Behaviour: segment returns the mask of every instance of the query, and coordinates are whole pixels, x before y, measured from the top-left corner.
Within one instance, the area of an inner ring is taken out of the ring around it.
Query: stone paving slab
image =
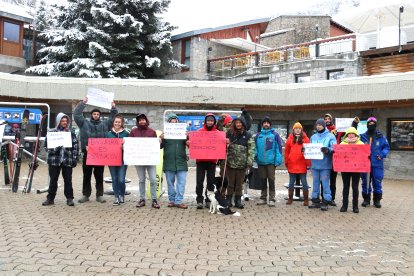
[[[3,169],[0,173],[0,275],[215,275],[385,275],[414,274],[414,181],[385,180],[383,205],[381,209],[360,207],[360,213],[339,213],[339,207],[330,207],[328,213],[309,209],[296,202],[291,206],[285,205],[286,190],[282,185],[288,181],[288,175],[283,172],[277,172],[277,202],[275,208],[255,205],[259,195],[258,191],[250,191],[251,201],[245,202],[246,208],[240,211],[240,217],[209,214],[207,209],[197,211],[195,201],[195,171],[191,168],[188,175],[185,201],[190,207],[186,210],[166,207],[168,200],[165,194],[161,199],[161,210],[155,210],[148,205],[140,209],[134,208],[138,197],[136,170],[129,168],[127,175],[133,181],[126,186],[131,192],[125,206],[112,206],[112,198],[106,195],[107,203],[97,203],[92,196],[90,202],[69,207],[64,202],[62,178],[54,206],[42,207],[41,203],[47,195],[35,193],[36,189],[45,187],[47,176],[47,167],[40,166],[35,175],[32,194],[22,194],[20,186],[18,193],[12,193],[3,181]],[[72,173],[76,200],[81,196],[82,169],[79,165]],[[340,206],[342,182],[339,175],[336,201]],[[23,164],[21,183],[25,182],[27,164]],[[110,176],[107,168],[104,176]],[[107,190],[111,184],[105,184]],[[312,178],[308,176],[309,184]]]

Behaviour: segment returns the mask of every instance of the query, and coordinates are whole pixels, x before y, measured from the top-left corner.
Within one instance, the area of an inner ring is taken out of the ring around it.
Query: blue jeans
[[[135,166],[138,175],[139,181],[139,188],[140,200],[145,200],[146,198],[146,172],[148,172],[148,174],[150,182],[150,188],[152,201],[157,199],[156,190],[157,192],[156,171],[156,166],[154,165],[143,165],[137,166],[139,165]]]
[[[362,185],[362,194],[371,194],[372,191],[377,194],[382,194],[382,182],[384,175],[384,169],[382,168],[375,167],[371,167],[371,172],[369,175],[369,180],[368,178],[368,174],[366,173],[361,173]]]
[[[172,202],[177,205],[182,203],[184,195],[186,182],[187,171],[164,171],[165,174],[168,187],[168,192],[169,202]],[[177,180],[176,186],[173,184],[175,184],[175,180]]]
[[[300,180],[302,184],[303,188],[303,191],[307,191],[308,189],[307,179],[306,176],[307,174],[305,173],[301,174],[297,174],[289,173],[289,189],[294,189],[295,181],[296,183],[296,176],[298,175],[300,176]]]
[[[125,183],[125,179],[127,168],[126,164],[121,166],[109,166],[109,168],[112,180],[112,186],[115,198],[117,198],[120,196],[125,196],[125,191],[126,187]]]
[[[330,187],[330,169],[312,169],[313,178],[313,182],[312,199],[316,199],[319,198],[320,188],[320,183],[322,183],[323,189],[323,197],[325,201],[331,201],[332,199]]]

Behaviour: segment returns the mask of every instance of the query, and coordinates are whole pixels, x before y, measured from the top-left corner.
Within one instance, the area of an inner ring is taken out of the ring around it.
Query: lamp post
[[[319,43],[317,42],[319,33],[319,24],[316,24],[315,27],[315,57],[319,57],[320,48],[319,47]]]
[[[401,41],[401,15],[404,11],[404,6],[400,6],[399,11],[399,52],[400,54],[402,50]]]
[[[259,36],[256,36],[255,39],[255,50],[254,48],[255,56],[255,66],[257,67],[259,63],[259,56],[256,51],[257,49],[257,43],[259,39]]]

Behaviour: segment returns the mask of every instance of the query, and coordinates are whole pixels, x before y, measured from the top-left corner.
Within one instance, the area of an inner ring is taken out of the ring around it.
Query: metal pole
[[[401,15],[404,11],[404,6],[400,6],[399,11],[399,23],[398,21],[399,27],[399,52],[400,54],[402,50],[401,41]]]

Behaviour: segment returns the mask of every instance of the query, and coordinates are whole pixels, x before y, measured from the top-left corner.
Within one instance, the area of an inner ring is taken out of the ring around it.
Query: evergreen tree
[[[132,0],[128,1],[118,0],[69,0],[66,7],[60,7],[60,12],[57,18],[56,28],[42,33],[48,42],[48,46],[39,51],[40,59],[40,65],[29,68],[26,72],[41,75],[49,75],[73,77],[112,78],[144,78],[153,77],[155,68],[168,64],[172,54],[170,39],[170,34],[173,28],[170,24],[162,21],[159,15],[167,10],[170,0]]]

